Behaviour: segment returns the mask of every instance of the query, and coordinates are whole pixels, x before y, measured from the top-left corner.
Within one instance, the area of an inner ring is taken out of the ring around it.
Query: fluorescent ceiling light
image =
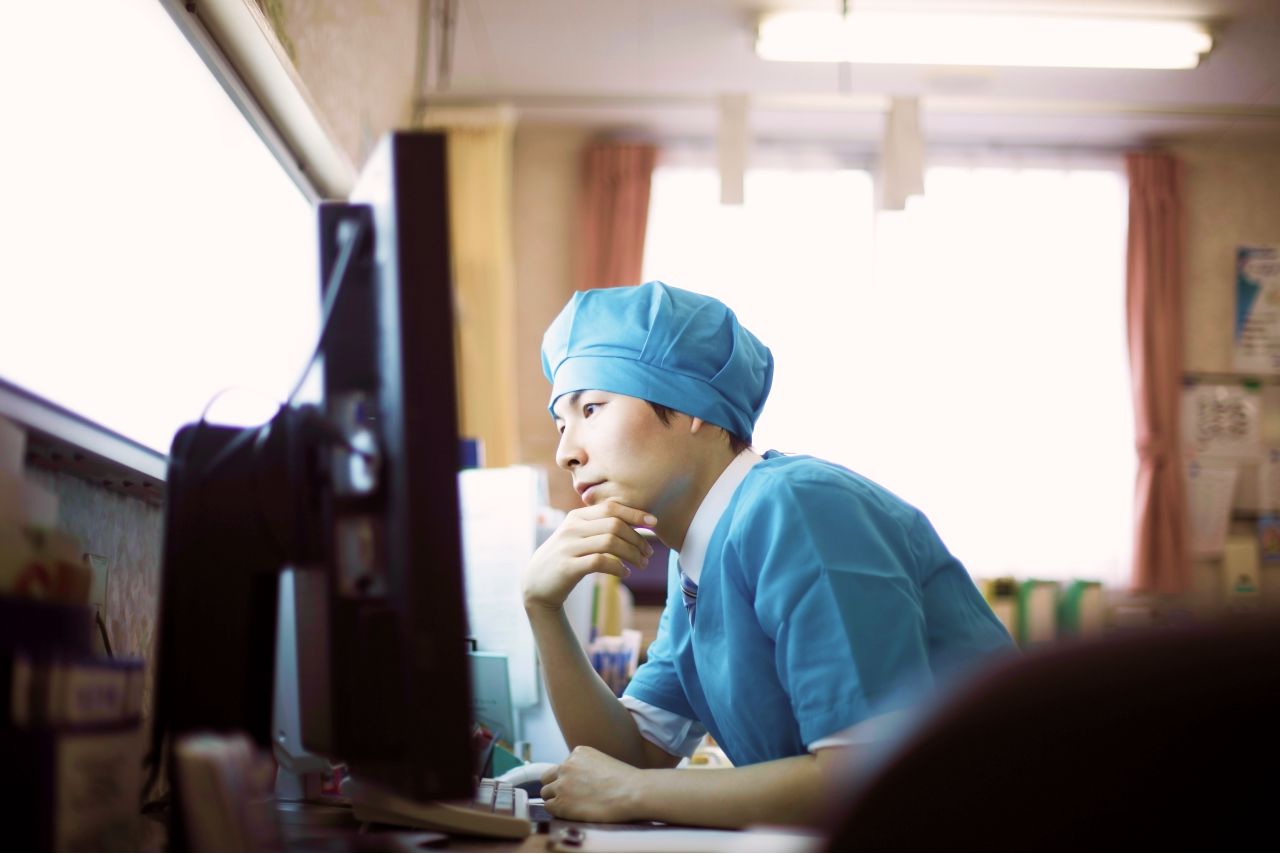
[[[1183,69],[1196,67],[1202,54],[1209,52],[1213,40],[1203,24],[1187,20],[939,13],[890,13],[857,10],[846,18],[835,12],[767,12],[760,21],[756,45],[757,55],[768,60],[978,66]]]

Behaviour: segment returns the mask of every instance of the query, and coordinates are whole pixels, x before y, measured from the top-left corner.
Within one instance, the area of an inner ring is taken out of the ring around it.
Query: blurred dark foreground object
[[[1280,620],[1275,613],[1065,645],[1013,660],[980,677],[923,721],[921,727],[857,788],[851,809],[840,819],[827,850],[920,851],[1254,850],[1275,848],[1275,813],[1280,797]]]

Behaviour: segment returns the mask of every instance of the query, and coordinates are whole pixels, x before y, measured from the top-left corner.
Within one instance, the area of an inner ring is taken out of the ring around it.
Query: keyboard
[[[482,779],[471,802],[461,801],[414,802],[379,787],[364,784],[349,777],[342,785],[343,794],[350,800],[355,818],[362,821],[432,830],[449,834],[519,839],[529,836],[533,829],[529,816],[528,794],[523,790],[492,779]]]

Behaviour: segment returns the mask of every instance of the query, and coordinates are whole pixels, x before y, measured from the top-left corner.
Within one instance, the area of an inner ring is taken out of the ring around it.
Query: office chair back
[[[1065,645],[1009,661],[974,681],[924,721],[918,730],[856,788],[855,800],[830,839],[830,850],[1245,850],[1276,847],[1273,811],[1280,801],[1280,618],[1276,614],[1173,629],[1163,629]]]

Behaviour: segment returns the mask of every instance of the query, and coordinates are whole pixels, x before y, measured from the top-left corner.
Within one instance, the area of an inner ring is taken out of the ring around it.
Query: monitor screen
[[[317,355],[323,359],[323,404],[289,404],[262,427],[241,429],[197,423],[179,430],[171,447],[164,547],[157,701],[157,740],[198,730],[250,732],[264,747],[270,743],[278,574],[292,567],[302,744],[308,751],[348,765],[354,775],[412,799],[465,798],[472,795],[471,711],[457,485],[458,447],[444,137],[431,134],[392,134],[376,148],[349,203],[324,203],[318,208],[322,310]]]
[[[341,233],[352,210],[369,212],[373,237],[366,271],[351,278],[367,288],[338,294],[324,352],[325,412],[352,447],[335,449],[328,588],[330,636],[345,647],[330,650],[328,695],[308,691],[304,677],[323,668],[304,669],[303,704],[333,710],[326,745],[323,725],[309,726],[304,710],[303,739],[308,748],[343,759],[367,781],[385,784],[421,800],[450,792],[471,796],[470,706],[458,490],[459,449],[444,136],[434,134],[393,134],[384,140],[365,167],[349,204],[321,206],[322,280],[330,278],[342,255]]]

